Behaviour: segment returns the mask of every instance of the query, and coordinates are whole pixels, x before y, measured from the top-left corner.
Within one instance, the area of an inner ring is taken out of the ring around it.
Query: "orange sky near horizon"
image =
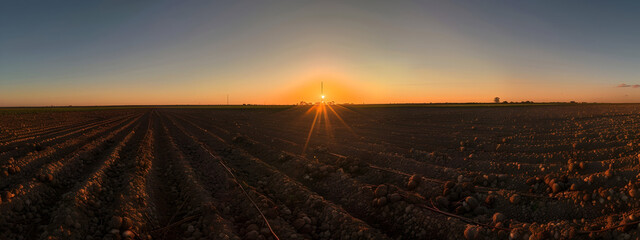
[[[571,101],[585,99],[585,93],[591,93],[593,97],[586,100],[596,102],[630,102],[616,99],[616,94],[609,93],[597,85],[589,87],[582,86],[578,89],[570,84],[549,84],[545,86],[525,82],[517,83],[511,82],[487,84],[494,81],[468,82],[448,75],[435,75],[429,76],[433,83],[429,84],[417,83],[413,84],[400,81],[396,84],[381,81],[377,82],[356,74],[339,73],[331,71],[325,74],[316,71],[312,73],[298,75],[286,81],[267,81],[244,87],[242,86],[226,92],[216,90],[221,84],[200,81],[161,85],[133,84],[126,88],[105,85],[93,87],[64,85],[51,87],[43,90],[36,90],[28,88],[20,89],[0,96],[0,102],[7,106],[59,106],[74,105],[79,106],[106,105],[191,105],[226,104],[228,94],[230,104],[296,104],[301,101],[312,102],[320,101],[320,83],[324,82],[324,93],[326,100],[338,103],[433,103],[456,102],[491,102],[496,95],[504,101],[534,101],[538,102]],[[461,82],[466,88],[460,88],[455,85],[443,84],[437,82]],[[528,88],[528,92],[522,93],[521,88]],[[621,89],[631,92],[636,89]],[[46,105],[40,104],[44,102],[51,104]]]

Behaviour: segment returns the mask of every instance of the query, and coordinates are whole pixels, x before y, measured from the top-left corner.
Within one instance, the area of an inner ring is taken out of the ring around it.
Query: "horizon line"
[[[111,105],[45,105],[23,106],[0,106],[0,108],[68,108],[91,107],[152,107],[156,106],[160,107],[165,106],[308,106],[318,104],[321,102],[311,103],[311,102],[307,105],[301,105],[297,103],[293,104],[255,104],[251,103],[241,104],[133,104]],[[440,105],[449,104],[453,105],[460,104],[479,104],[502,105],[512,105],[531,104],[529,105],[544,104],[640,104],[640,102],[570,102],[572,101],[566,102],[561,101],[545,102],[522,101],[518,102],[499,103],[491,102],[409,102],[387,103],[335,103],[335,105]]]

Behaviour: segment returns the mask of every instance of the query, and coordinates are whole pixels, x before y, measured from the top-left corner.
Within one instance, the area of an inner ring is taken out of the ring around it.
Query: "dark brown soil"
[[[277,108],[158,108],[77,112],[49,112],[0,115],[0,239],[277,239],[449,239],[637,239],[640,235],[640,137],[640,105],[575,105],[504,107],[421,107],[307,106]]]

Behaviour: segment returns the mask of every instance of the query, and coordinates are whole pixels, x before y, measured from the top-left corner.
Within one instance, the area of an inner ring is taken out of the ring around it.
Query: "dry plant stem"
[[[279,238],[273,230],[269,222],[263,213],[254,201],[249,195],[244,188],[240,183],[235,175],[231,170],[231,169],[226,166],[221,159],[212,154],[212,153],[201,144],[199,145],[212,157],[217,160],[232,177],[237,185],[238,185],[243,192],[244,194],[250,201],[255,208],[260,214],[270,231],[273,236],[278,240],[279,240]]]
[[[394,170],[392,169],[380,167],[379,166],[369,165],[369,167],[377,170],[384,171],[410,177],[413,176],[413,175],[398,171],[399,170]],[[428,181],[444,184],[446,182],[440,180],[423,177],[422,178]]]
[[[447,212],[441,210],[436,207],[435,206],[431,200],[430,202],[432,206],[431,207],[424,204],[414,204],[425,209],[429,210],[433,212],[447,216],[456,218],[468,223],[487,228],[497,229],[500,230],[510,231],[513,229],[507,228],[503,228],[497,227],[487,224],[480,223],[468,218],[462,216]],[[422,197],[421,198],[426,202],[426,201],[427,200]]]
[[[598,230],[592,230],[580,231],[577,233],[581,234],[598,233],[616,229],[617,228],[622,227],[639,224],[640,222],[640,221],[633,221],[635,222],[630,222],[625,224],[621,224],[616,226],[608,227],[610,228],[605,228]]]
[[[535,198],[541,198],[557,200],[557,198],[533,194],[525,193],[521,193],[513,191],[514,190],[501,189],[486,187],[477,186],[476,188],[481,191],[485,192],[492,191],[503,191],[516,193],[520,195]],[[369,165],[369,167],[377,170],[384,171],[391,173],[393,173],[405,176],[411,176],[413,175],[409,174],[395,170],[376,166],[372,165]],[[440,180],[421,177],[426,180],[437,183],[443,184],[446,182]]]
[[[412,176],[409,174],[398,171],[386,168],[384,168],[372,165],[369,165],[369,167],[375,169],[388,172],[397,174],[407,176]]]
[[[468,218],[454,214],[443,211],[437,208],[433,204],[433,202],[431,202],[431,207],[427,206],[423,204],[415,204],[421,207],[432,211],[437,213],[456,218],[468,223],[487,228],[491,228],[499,230],[509,231],[513,230],[509,228],[505,228],[497,227],[487,224],[480,223]]]
[[[152,230],[151,233],[153,233],[161,231],[166,232],[167,230],[179,225],[185,222],[192,220],[202,214],[199,213],[197,214],[186,217],[181,220],[158,229]]]
[[[415,204],[415,205],[440,214],[456,218],[468,223],[487,228],[497,229],[498,230],[511,231],[511,228],[503,228],[497,227],[487,224],[480,223],[468,218],[451,213],[443,211],[439,209],[434,205],[431,200],[431,207],[423,204]],[[640,221],[631,222],[610,227],[597,230],[578,231],[578,235],[579,234],[600,233],[616,229],[622,227],[633,225],[640,224]]]
[[[172,224],[170,223],[172,223],[174,219],[177,215],[182,209],[186,204],[189,199],[189,196],[187,196],[185,200],[184,200],[180,206],[176,211],[171,217],[167,223],[167,226]],[[163,232],[163,235],[162,239],[165,239],[166,237],[167,231],[168,233],[168,228]]]
[[[507,228],[503,228],[497,227],[487,224],[480,223],[468,218],[463,217],[455,214],[446,212],[439,209],[431,202],[431,207],[427,206],[423,204],[415,204],[418,206],[437,213],[452,217],[457,218],[465,222],[479,226],[487,228],[491,228],[499,230],[511,231],[513,229]],[[582,234],[599,233],[608,231],[616,229],[622,227],[640,224],[640,221],[631,222],[610,227],[597,230],[578,231],[578,234]]]
[[[503,191],[507,192],[516,193],[522,196],[530,197],[535,198],[541,198],[545,199],[558,200],[558,199],[559,198],[540,195],[526,193],[522,193],[511,190],[504,189],[500,189],[487,187],[479,187],[481,186],[475,187],[480,191],[487,192],[492,191],[496,192]]]
[[[328,153],[330,154],[337,157],[341,158],[345,158],[346,160],[347,157],[342,155],[330,152]]]

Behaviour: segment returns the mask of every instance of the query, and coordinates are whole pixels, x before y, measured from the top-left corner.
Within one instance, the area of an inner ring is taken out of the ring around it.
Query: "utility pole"
[[[323,83],[321,80],[321,102],[324,102],[324,98],[325,98],[323,91]]]

